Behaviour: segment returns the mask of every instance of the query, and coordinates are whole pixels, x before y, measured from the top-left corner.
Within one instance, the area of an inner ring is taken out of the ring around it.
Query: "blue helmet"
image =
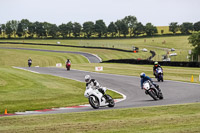
[[[145,77],[145,73],[143,71],[140,75],[141,78],[144,78]]]

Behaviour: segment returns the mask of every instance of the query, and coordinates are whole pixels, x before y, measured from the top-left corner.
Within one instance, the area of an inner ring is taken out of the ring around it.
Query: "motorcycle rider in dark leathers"
[[[155,77],[156,79],[156,69],[159,67],[163,70],[160,64],[157,63],[159,62],[155,62],[153,68],[153,74]]]
[[[67,58],[66,64],[70,63],[71,65],[71,61],[68,59]]]
[[[31,67],[32,63],[32,61],[31,56],[28,60],[28,66]]]
[[[159,87],[159,85],[155,84],[150,77],[145,75],[145,73],[141,73],[140,75],[141,79],[141,89],[143,89],[143,84],[144,82],[149,80],[154,86],[158,91],[160,94],[161,92],[161,91]],[[146,91],[145,93],[147,94]]]

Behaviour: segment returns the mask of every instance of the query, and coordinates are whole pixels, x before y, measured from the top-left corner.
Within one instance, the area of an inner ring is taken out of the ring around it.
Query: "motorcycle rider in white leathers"
[[[102,87],[100,85],[97,81],[98,80],[92,79],[91,79],[90,75],[86,75],[85,78],[86,85],[86,89],[88,89],[90,87],[94,89],[99,89],[97,90],[103,94],[103,96],[107,96],[105,94],[106,89],[105,89]]]

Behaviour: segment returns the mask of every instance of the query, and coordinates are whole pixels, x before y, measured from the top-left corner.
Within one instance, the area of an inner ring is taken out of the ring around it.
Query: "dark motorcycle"
[[[162,92],[158,92],[158,91],[150,81],[147,81],[143,83],[143,89],[144,89],[146,94],[150,95],[154,100],[163,99],[163,95]]]
[[[156,68],[156,77],[158,82],[163,81],[161,82],[165,81],[163,79],[163,71],[161,67],[157,67],[159,68]]]
[[[28,60],[28,65],[30,68],[32,64],[32,60]]]

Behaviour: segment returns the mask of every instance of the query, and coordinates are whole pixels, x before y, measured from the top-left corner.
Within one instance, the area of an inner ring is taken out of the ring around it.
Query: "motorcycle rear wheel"
[[[109,101],[108,107],[114,107],[115,105],[114,99],[110,96],[111,95],[106,94]]]
[[[163,99],[163,95],[160,91],[158,95],[159,97],[159,99]]]

